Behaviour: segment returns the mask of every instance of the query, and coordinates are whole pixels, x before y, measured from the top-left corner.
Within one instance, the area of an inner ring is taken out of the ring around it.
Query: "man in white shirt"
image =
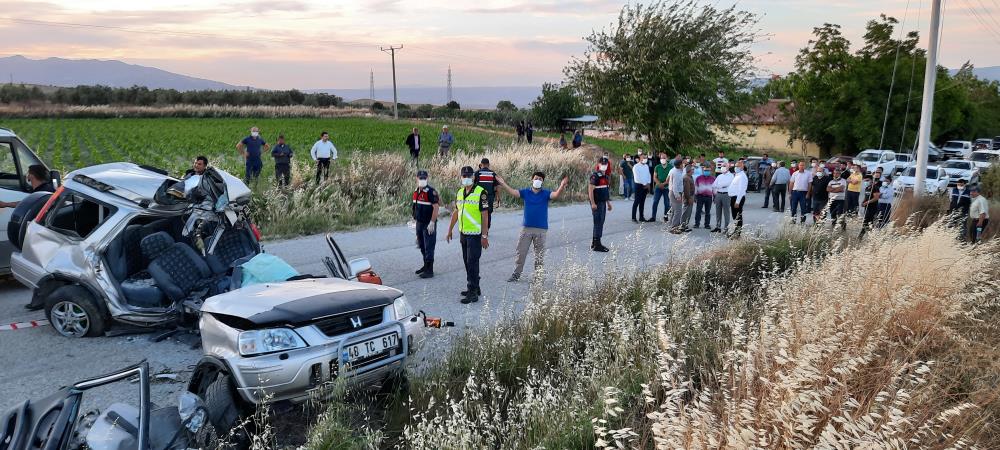
[[[730,203],[731,213],[736,226],[730,237],[735,238],[739,238],[743,224],[743,208],[745,203],[748,184],[748,178],[745,172],[745,163],[743,159],[736,161],[735,170],[735,174],[728,188],[728,193],[730,197]]]
[[[640,157],[639,162],[633,166],[633,178],[635,185],[635,196],[632,208],[632,221],[636,223],[642,221],[646,221],[644,214],[645,208],[645,199],[652,181],[648,165],[647,155],[642,154],[641,148],[639,151]],[[636,215],[637,209],[639,213],[639,219],[637,220]]]
[[[791,216],[794,223],[797,212],[801,215],[801,223],[805,224],[807,214],[809,213],[808,194],[813,177],[813,172],[806,169],[806,164],[803,160],[798,163],[798,169],[791,176],[788,186],[791,196],[790,201],[791,205]]]
[[[674,234],[681,234],[681,230],[682,216],[684,208],[684,183],[683,181],[685,174],[682,161],[676,159],[672,161],[673,167],[668,173],[667,179],[668,193],[670,204],[671,222],[670,220],[671,227],[670,232]]]
[[[715,233],[720,232],[724,229],[728,230],[730,219],[731,207],[728,189],[734,178],[733,173],[729,171],[728,162],[722,165],[724,171],[717,176],[713,185],[714,194],[713,203],[715,209],[716,227],[710,231]]]
[[[328,178],[331,161],[337,159],[337,149],[329,139],[329,135],[326,131],[322,131],[320,139],[313,146],[310,152],[312,159],[317,163],[316,182],[319,183],[321,175],[324,181]]]
[[[719,150],[717,158],[713,159],[713,163],[715,164],[715,171],[717,174],[727,172],[729,171],[729,160],[725,156],[725,151]]]
[[[847,180],[843,178],[842,171],[840,168],[835,168],[831,179],[827,186],[827,191],[829,194],[830,203],[829,212],[832,219],[831,228],[835,228],[839,218],[841,222],[842,230],[846,228],[846,220],[845,207]]]
[[[969,241],[974,244],[980,240],[984,231],[989,224],[989,204],[986,198],[981,195],[979,186],[974,186],[969,188],[971,199],[969,214],[968,224]]]

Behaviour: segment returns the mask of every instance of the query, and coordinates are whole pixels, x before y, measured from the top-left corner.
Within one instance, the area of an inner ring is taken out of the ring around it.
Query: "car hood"
[[[972,170],[966,169],[958,169],[944,168],[946,169],[942,169],[950,176],[955,176],[970,175],[972,174]]]
[[[367,308],[389,305],[403,293],[399,290],[383,286],[331,278],[318,278],[254,285],[211,297],[205,301],[201,309],[204,312],[241,318],[252,323],[256,326],[277,325],[303,325],[327,317]]]

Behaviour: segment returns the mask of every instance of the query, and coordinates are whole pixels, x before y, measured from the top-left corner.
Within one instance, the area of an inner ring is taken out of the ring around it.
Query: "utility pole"
[[[398,120],[398,105],[397,86],[396,82],[395,59],[395,51],[403,48],[403,46],[401,45],[398,47],[389,46],[388,48],[380,47],[380,50],[390,54],[392,61],[393,87],[394,109],[394,118]]]
[[[927,169],[928,151],[932,124],[938,53],[938,46],[940,26],[941,0],[932,0],[932,8],[925,74],[920,124],[919,129],[916,168],[914,187],[914,196],[918,197],[926,194],[925,181]]]
[[[453,100],[452,89],[452,77],[451,68],[449,64],[447,75],[447,102],[449,103]]]
[[[372,69],[370,73],[370,98],[373,102],[375,99],[374,75],[373,69]]]

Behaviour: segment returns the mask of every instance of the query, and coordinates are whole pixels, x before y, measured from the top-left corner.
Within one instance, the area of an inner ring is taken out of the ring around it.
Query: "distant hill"
[[[130,64],[115,60],[77,60],[58,58],[49,58],[36,60],[17,55],[0,58],[0,81],[6,82],[12,79],[16,83],[69,87],[80,85],[101,85],[115,87],[145,86],[151,89],[162,88],[184,91],[195,90],[233,90],[246,88],[216,81],[182,75],[151,67]]]
[[[973,74],[979,78],[987,80],[996,81],[1000,81],[1000,66],[990,66],[986,67],[973,67]],[[959,70],[950,68],[949,73],[953,75]]]
[[[508,100],[520,107],[526,107],[541,94],[541,86],[514,86],[510,87],[453,87],[452,98],[460,104],[463,109],[493,109],[500,100]],[[398,87],[398,102],[412,105],[428,104],[437,105],[443,105],[447,103],[447,89],[443,87]],[[322,92],[337,95],[349,102],[357,100],[367,100],[371,98],[370,89],[318,89],[305,92]],[[393,95],[392,88],[375,88],[375,99],[388,106],[392,103]]]

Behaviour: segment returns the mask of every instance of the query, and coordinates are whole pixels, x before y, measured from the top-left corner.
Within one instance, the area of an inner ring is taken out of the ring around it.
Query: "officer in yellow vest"
[[[490,215],[482,213],[488,210],[489,204],[485,190],[480,186],[475,185],[474,180],[475,171],[469,165],[461,168],[461,183],[462,187],[458,190],[445,242],[451,243],[454,225],[459,222],[460,240],[465,267],[467,274],[467,290],[461,292],[462,298],[461,303],[466,304],[478,301],[481,294],[479,282],[480,257],[483,249],[489,247],[488,235]]]

